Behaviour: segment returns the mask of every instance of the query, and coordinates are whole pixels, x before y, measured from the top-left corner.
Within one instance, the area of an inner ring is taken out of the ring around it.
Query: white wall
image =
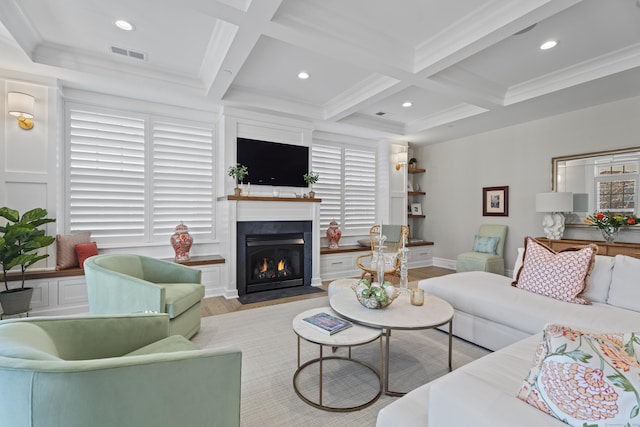
[[[424,205],[428,216],[423,238],[434,241],[434,262],[455,260],[458,254],[472,248],[474,235],[481,223],[506,224],[509,228],[505,249],[507,270],[513,268],[517,248],[523,246],[524,236],[542,236],[542,213],[535,213],[535,193],[551,191],[551,161],[553,157],[631,147],[640,145],[640,96],[578,111],[443,143],[419,147],[414,151],[420,166],[427,168],[427,173],[421,178],[420,185],[428,191]],[[482,217],[482,187],[509,186],[509,217]],[[602,239],[598,229],[566,229],[565,238]],[[622,241],[640,241],[640,231],[624,230],[618,238]]]

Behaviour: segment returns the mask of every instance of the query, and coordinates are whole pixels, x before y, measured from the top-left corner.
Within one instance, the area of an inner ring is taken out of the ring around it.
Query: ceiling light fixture
[[[408,101],[407,101],[403,103],[402,102],[402,107],[407,108],[412,106],[412,102]]]
[[[547,50],[552,48],[556,46],[557,45],[557,41],[551,40],[544,42],[540,47],[541,50]]]
[[[309,78],[310,77],[309,73],[305,72],[306,71],[302,71],[298,73],[298,78],[304,80]]]
[[[125,31],[133,31],[135,27],[134,26],[134,25],[129,22],[125,20],[116,20],[115,23],[116,26],[121,29]]]

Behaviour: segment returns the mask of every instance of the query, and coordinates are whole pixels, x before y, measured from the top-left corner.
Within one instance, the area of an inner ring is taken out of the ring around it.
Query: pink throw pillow
[[[592,269],[597,251],[597,246],[592,244],[577,248],[571,248],[557,252],[529,237],[526,237],[523,264],[519,271],[516,280],[511,284],[521,289],[563,301],[581,304],[590,304],[589,300],[581,296],[585,289],[587,279]]]

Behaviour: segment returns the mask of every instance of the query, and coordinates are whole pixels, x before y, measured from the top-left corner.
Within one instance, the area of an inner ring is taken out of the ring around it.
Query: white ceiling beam
[[[0,3],[0,20],[28,58],[33,60],[32,55],[36,48],[42,41],[41,37],[33,27],[31,23],[23,13],[16,0],[2,0]]]

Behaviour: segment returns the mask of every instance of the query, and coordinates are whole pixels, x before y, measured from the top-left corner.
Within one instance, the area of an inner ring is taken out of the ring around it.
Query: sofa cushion
[[[162,283],[157,285],[165,288],[165,298],[166,308],[165,312],[169,314],[172,319],[178,316],[187,310],[195,304],[201,301],[204,296],[204,286],[200,284],[186,283]]]
[[[596,255],[592,271],[588,278],[586,288],[582,296],[593,302],[606,303],[609,293],[615,261],[615,257]]]
[[[614,306],[625,308],[636,311],[640,311],[640,286],[638,286],[638,278],[640,278],[640,259],[630,257],[621,255],[616,255],[615,260],[615,267],[613,270],[611,284],[608,296],[607,303]]]
[[[568,249],[557,253],[551,249],[529,237],[526,237],[523,264],[513,285],[524,290],[554,298],[559,300],[581,304],[589,304],[588,300],[579,295],[584,291],[587,279],[593,266],[593,261],[598,247],[594,245],[573,249]]]
[[[125,355],[126,356],[133,356],[146,355],[160,353],[165,353],[183,351],[198,350],[197,346],[181,335],[173,335],[140,348]]]
[[[60,360],[57,348],[48,334],[41,328],[33,324],[25,322],[17,322],[13,323],[7,323],[0,325],[0,356],[13,358],[35,360]]]
[[[551,324],[545,328],[542,339],[536,351],[533,365],[518,394],[520,399],[540,410],[573,426],[580,427],[585,425],[594,426],[626,425],[631,420],[638,417],[639,408],[637,394],[640,389],[640,364],[635,356],[638,349],[634,333],[620,333],[598,334],[560,325]]]
[[[513,281],[516,281],[517,279],[518,274],[522,266],[523,262],[524,252],[524,248],[518,248],[517,251],[517,257],[514,265],[513,274]]]
[[[474,239],[474,243],[472,251],[477,252],[491,254],[495,255],[497,247],[499,241],[499,237],[487,236],[480,236],[476,235]]]
[[[475,271],[459,273],[421,280],[419,285],[425,292],[439,297],[450,303],[456,310],[530,334],[534,334],[543,330],[546,324],[550,322],[570,324],[595,330],[628,330],[628,324],[640,324],[640,313],[611,306],[607,304],[595,303],[589,305],[573,304],[522,290],[516,287],[510,286],[511,278],[488,272]]]

